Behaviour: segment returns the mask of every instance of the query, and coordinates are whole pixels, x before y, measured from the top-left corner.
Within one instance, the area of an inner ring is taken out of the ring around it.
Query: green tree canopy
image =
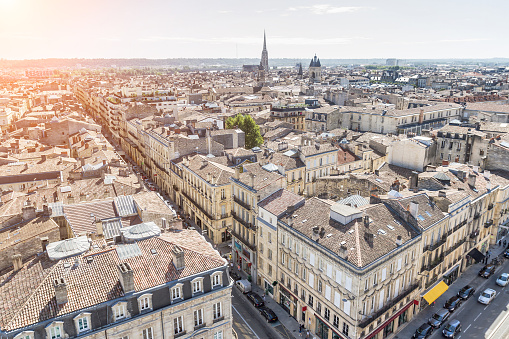
[[[234,117],[227,118],[226,125],[226,129],[238,128],[242,130],[245,134],[245,148],[248,149],[259,146],[263,143],[263,138],[261,135],[259,127],[255,122],[253,118],[249,115],[238,114]]]

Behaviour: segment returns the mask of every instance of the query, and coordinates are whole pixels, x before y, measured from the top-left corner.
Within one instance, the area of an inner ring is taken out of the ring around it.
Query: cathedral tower
[[[316,53],[313,59],[312,58],[309,67],[309,81],[312,82],[321,82],[321,64],[319,58],[317,58]]]
[[[269,72],[268,57],[268,52],[266,46],[266,39],[265,30],[264,32],[264,37],[263,48],[261,57],[260,66],[264,68],[262,69],[267,73]]]

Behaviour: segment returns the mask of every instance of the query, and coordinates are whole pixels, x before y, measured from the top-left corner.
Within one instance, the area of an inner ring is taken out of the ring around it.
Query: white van
[[[243,279],[245,280],[238,280],[236,283],[237,288],[239,288],[239,289],[242,293],[246,293],[251,292],[251,283],[247,280]]]

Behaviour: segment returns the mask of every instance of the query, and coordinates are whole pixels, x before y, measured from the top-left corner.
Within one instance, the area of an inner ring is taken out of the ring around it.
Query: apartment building
[[[258,218],[259,229],[266,233],[259,237],[259,247],[267,251],[274,247],[268,240],[268,235],[273,233],[277,216],[277,280],[274,284],[274,297],[290,315],[301,321],[320,338],[382,338],[397,330],[399,326],[411,319],[417,310],[419,286],[418,268],[415,263],[421,250],[421,236],[413,222],[404,221],[408,217],[400,215],[383,203],[356,208],[316,198],[305,200],[290,192],[282,193],[278,191],[260,203]],[[274,261],[266,261],[266,255],[262,254],[263,269],[266,273]]]
[[[443,160],[454,162],[471,164],[484,168],[486,164],[486,160],[488,153],[488,149],[490,146],[490,140],[485,132],[469,127],[463,127],[455,125],[447,125],[436,132],[437,140],[436,163],[441,164]]]
[[[231,192],[233,196],[233,206],[232,211],[233,224],[231,229],[232,239],[232,260],[237,266],[241,270],[250,275],[253,281],[259,281],[257,277],[257,225],[256,220],[258,213],[258,203],[267,196],[277,190],[285,187],[286,182],[285,177],[278,173],[265,170],[259,163],[241,165],[235,168],[235,172],[231,179]]]
[[[463,106],[456,104],[449,103],[445,104],[439,104],[401,110],[393,109],[380,109],[375,106],[362,108],[361,110],[357,110],[350,108],[342,110],[342,118],[341,127],[352,130],[363,132],[369,131],[378,133],[407,134],[411,133],[415,135],[420,135],[423,129],[427,129],[443,127],[450,121],[456,119],[461,119],[461,115],[463,110]]]
[[[232,337],[231,298],[231,282],[227,276],[227,262],[195,231],[183,231],[179,233],[167,233],[153,237],[143,228],[136,229],[130,228],[123,232],[123,242],[108,247],[104,241],[90,241],[85,236],[48,244],[40,255],[31,258],[24,262],[18,257],[13,257],[13,268],[1,274],[3,283],[0,289],[3,300],[10,300],[9,306],[1,310],[0,332],[2,337],[12,339],[61,338],[186,338],[199,337],[219,339]]]
[[[328,176],[331,172],[331,170],[337,166],[337,156],[338,148],[328,143],[322,143],[318,142],[312,143],[311,139],[302,137],[301,140],[301,145],[298,147],[300,160],[306,165],[306,169],[305,186],[304,190],[307,195],[313,195],[316,190],[316,181],[318,178]]]
[[[214,244],[218,244],[231,239],[228,229],[232,227],[232,195],[231,190],[230,177],[234,175],[234,169],[228,167],[229,163],[226,157],[209,157],[201,155],[193,155],[179,158],[172,161],[171,166],[172,168],[171,175],[180,177],[178,179],[181,183],[175,193],[175,200],[184,211],[195,223],[205,231]]]
[[[307,113],[306,120],[306,131],[311,132],[321,132],[330,131],[340,127],[341,123],[341,113],[338,106],[325,106],[313,110]]]

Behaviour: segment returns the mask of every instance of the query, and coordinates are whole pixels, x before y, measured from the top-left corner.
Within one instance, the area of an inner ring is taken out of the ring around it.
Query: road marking
[[[252,332],[256,337],[256,338],[260,339],[260,338],[247,322],[244,318],[233,305],[231,305],[232,307],[240,317],[245,323],[247,326]]]
[[[479,317],[480,315],[481,317],[481,313],[473,320],[476,321]]]
[[[461,338],[461,334],[458,338],[459,339]]]
[[[466,328],[465,332],[470,328],[471,324]],[[232,305],[232,307],[233,307],[233,306]]]
[[[489,305],[489,304],[483,309],[486,310]]]

